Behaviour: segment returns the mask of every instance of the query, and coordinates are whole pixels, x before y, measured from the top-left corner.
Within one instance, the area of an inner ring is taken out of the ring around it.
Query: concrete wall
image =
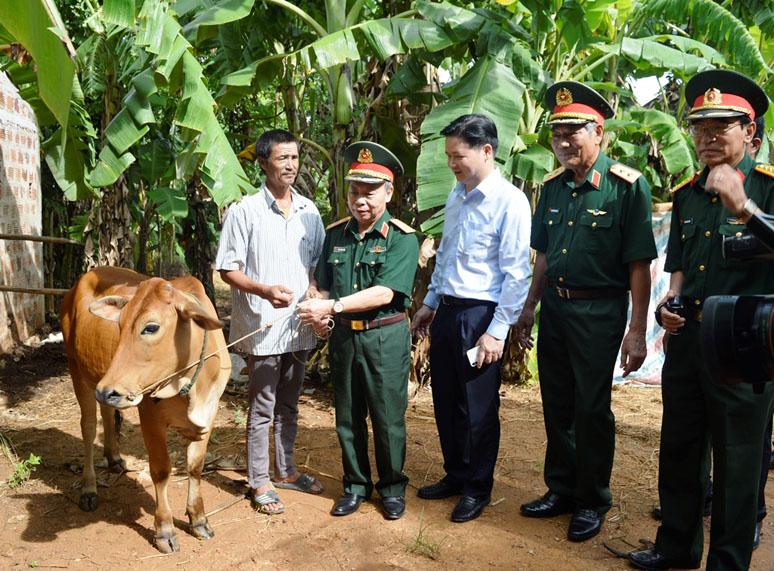
[[[4,73],[0,72],[0,234],[25,234],[40,235],[42,230],[42,203],[40,183],[40,167],[39,134],[36,118],[30,106],[19,96],[16,88]],[[28,339],[44,322],[44,301],[41,295],[0,292],[0,352],[7,351],[11,344]],[[0,284],[27,287],[43,287],[43,272],[42,243],[0,240]]]

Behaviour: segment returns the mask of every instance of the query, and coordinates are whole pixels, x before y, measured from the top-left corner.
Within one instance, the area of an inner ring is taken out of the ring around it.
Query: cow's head
[[[224,323],[207,311],[197,298],[175,288],[167,281],[160,278],[153,278],[140,283],[134,296],[107,296],[94,301],[89,308],[90,313],[101,318],[117,322],[120,328],[119,342],[108,370],[96,387],[95,394],[98,401],[119,409],[139,405],[146,389],[161,379],[199,360],[202,351],[204,331],[222,328]],[[189,382],[188,376],[193,375],[197,367],[192,367],[151,392],[154,397],[167,398],[177,395],[182,387]]]

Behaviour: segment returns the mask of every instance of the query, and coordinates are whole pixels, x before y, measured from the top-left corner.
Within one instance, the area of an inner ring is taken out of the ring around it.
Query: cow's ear
[[[211,315],[199,304],[191,301],[188,301],[178,306],[178,312],[181,317],[185,319],[192,319],[199,325],[205,329],[212,330],[223,328],[224,322],[220,320],[215,316]]]
[[[131,299],[123,296],[114,295],[103,297],[95,301],[89,306],[89,310],[93,315],[112,321],[118,322],[120,317],[120,313],[122,309]]]

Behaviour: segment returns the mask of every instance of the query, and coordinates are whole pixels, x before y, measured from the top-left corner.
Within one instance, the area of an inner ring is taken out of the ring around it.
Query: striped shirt
[[[215,266],[216,270],[240,270],[256,282],[267,285],[283,285],[293,291],[294,299],[291,307],[275,309],[268,300],[232,287],[232,316],[229,340],[235,340],[293,312],[296,304],[301,301],[308,287],[310,270],[316,266],[322,247],[325,232],[319,212],[313,203],[292,189],[292,205],[287,219],[264,182],[257,194],[247,196],[229,208],[224,221]],[[301,323],[295,312],[290,318],[280,320],[276,325],[249,337],[237,344],[237,348],[249,354],[263,356],[314,348],[316,341],[312,327]]]

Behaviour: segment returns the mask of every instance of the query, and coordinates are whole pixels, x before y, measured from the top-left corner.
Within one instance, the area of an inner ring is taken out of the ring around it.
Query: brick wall
[[[41,234],[42,206],[40,179],[39,133],[36,118],[30,106],[18,96],[17,89],[4,73],[0,71],[0,234]],[[28,339],[44,323],[44,301],[41,295],[0,292],[0,352],[7,351],[11,344]],[[0,240],[0,284],[27,287],[43,287],[43,270],[42,247],[41,243]]]

